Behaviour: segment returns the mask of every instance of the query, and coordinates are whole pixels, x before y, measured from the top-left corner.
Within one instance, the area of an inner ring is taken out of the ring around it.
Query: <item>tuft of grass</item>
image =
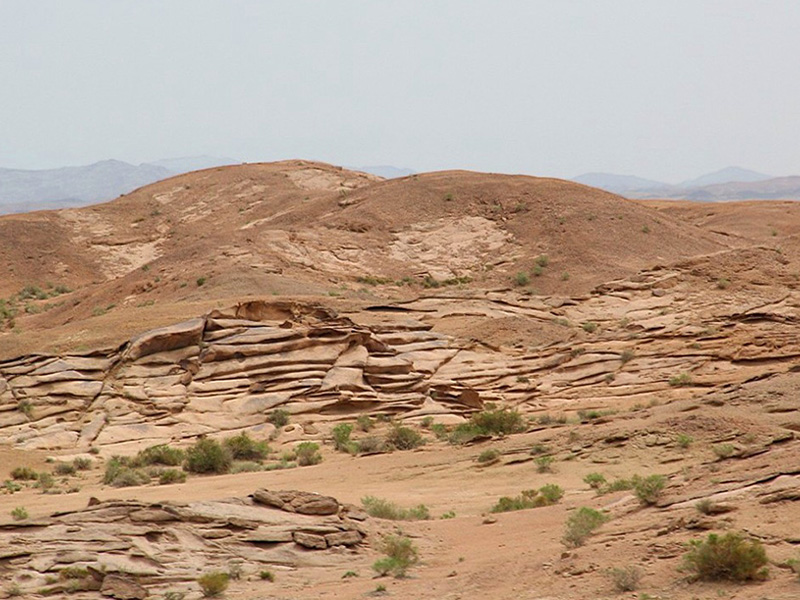
[[[702,514],[707,515],[711,514],[714,504],[710,499],[706,498],[698,501],[694,504],[696,510]]]
[[[394,535],[384,538],[382,550],[386,554],[385,558],[380,559],[373,564],[373,568],[379,575],[384,576],[390,574],[397,578],[404,577],[409,569],[419,562],[418,550],[410,538],[403,536],[397,536]]]
[[[403,508],[387,500],[371,496],[365,496],[361,501],[366,512],[372,517],[390,520],[428,520],[431,518],[429,510],[423,503],[410,509]]]
[[[332,433],[334,445],[334,448],[339,451],[351,454],[356,454],[358,451],[358,445],[350,438],[353,430],[353,425],[349,423],[340,423],[333,428]]]
[[[66,462],[59,462],[54,465],[53,471],[55,475],[63,476],[67,476],[74,475],[76,471],[74,464]]]
[[[675,441],[680,448],[687,449],[694,441],[693,437],[684,433],[680,433],[676,435]]]
[[[725,459],[729,458],[734,455],[736,449],[734,445],[729,443],[724,443],[722,444],[717,444],[712,447],[714,454],[720,459]]]
[[[582,324],[582,329],[587,333],[595,333],[599,327],[597,323],[591,322],[586,322]]]
[[[33,419],[33,404],[28,400],[23,399],[18,402],[17,406],[18,410],[24,414],[28,419]]]
[[[81,471],[89,470],[92,468],[93,464],[92,460],[86,457],[76,457],[73,461],[73,465],[76,470]]]
[[[550,455],[545,454],[540,456],[537,456],[534,460],[536,467],[538,473],[550,473],[554,471],[552,465],[555,459]]]
[[[681,387],[692,386],[693,382],[691,375],[687,373],[680,373],[682,374],[671,377],[668,381],[669,385],[673,387]]]
[[[768,561],[765,550],[759,541],[747,539],[739,533],[729,532],[721,536],[713,533],[704,540],[693,540],[690,544],[690,550],[684,557],[684,567],[692,573],[696,579],[708,581],[727,580],[740,582],[765,579],[768,574],[767,566]]]
[[[591,473],[586,475],[583,479],[584,483],[588,484],[592,489],[597,490],[601,490],[605,486],[607,482],[605,476],[599,473]]]
[[[491,463],[497,461],[500,456],[500,452],[496,449],[485,449],[477,458],[477,462],[483,464]]]
[[[187,476],[185,472],[181,470],[173,468],[168,468],[163,470],[159,474],[159,484],[164,485],[180,483],[185,483]]]
[[[217,597],[222,595],[224,591],[228,588],[230,577],[228,573],[221,571],[211,571],[200,576],[197,581],[204,597]]]
[[[24,520],[29,518],[28,512],[26,508],[21,506],[13,509],[10,513],[13,520],[17,521]]]
[[[593,532],[605,523],[610,518],[604,513],[597,510],[585,507],[581,507],[572,513],[568,518],[566,523],[565,532],[562,538],[562,543],[568,547],[578,547],[583,545]]]
[[[191,473],[206,474],[221,474],[229,472],[232,464],[232,457],[230,451],[225,447],[215,440],[201,436],[186,452],[185,469]]]
[[[25,481],[26,480],[33,481],[38,479],[38,473],[33,469],[29,467],[22,466],[20,467],[16,467],[11,471],[11,475],[12,479],[17,480]]]
[[[275,581],[275,577],[274,573],[270,570],[262,570],[259,574],[259,578],[266,581],[273,582]]]
[[[530,277],[527,273],[520,271],[515,275],[514,280],[515,285],[522,287],[526,286],[530,284]]]
[[[356,422],[358,429],[364,432],[368,432],[373,429],[374,425],[373,419],[367,415],[359,415]]]

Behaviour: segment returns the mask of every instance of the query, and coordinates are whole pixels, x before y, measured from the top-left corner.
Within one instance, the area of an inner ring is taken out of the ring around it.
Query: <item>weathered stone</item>
[[[256,502],[291,512],[310,515],[330,515],[337,514],[339,510],[339,502],[334,498],[313,493],[300,491],[272,491],[264,489],[260,489],[253,493],[253,498]]]
[[[126,358],[130,360],[136,360],[142,357],[159,352],[167,351],[199,344],[205,323],[205,319],[197,318],[174,325],[153,330],[136,337],[131,341],[126,353]]]
[[[294,542],[301,546],[313,549],[323,549],[327,548],[326,538],[320,535],[302,532],[294,532],[293,537]]]
[[[356,531],[351,530],[328,534],[324,536],[328,546],[342,545],[349,546],[359,544],[361,541],[361,535]]]
[[[149,595],[147,590],[132,579],[118,575],[110,574],[105,576],[100,591],[102,595],[122,600],[144,600]]]

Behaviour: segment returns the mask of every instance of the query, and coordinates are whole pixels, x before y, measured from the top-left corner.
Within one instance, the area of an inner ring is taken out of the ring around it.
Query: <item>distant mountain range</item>
[[[800,200],[800,176],[777,177],[738,167],[728,167],[678,184],[671,184],[632,176],[607,173],[588,173],[574,178],[573,181],[619,194],[631,198],[641,198],[682,199],[709,202],[731,200],[758,199],[783,199]]]
[[[83,206],[112,199],[147,184],[185,172],[241,162],[233,159],[206,156],[173,158],[135,165],[116,160],[104,160],[90,165],[42,170],[0,169],[0,214],[16,213],[29,211]]]

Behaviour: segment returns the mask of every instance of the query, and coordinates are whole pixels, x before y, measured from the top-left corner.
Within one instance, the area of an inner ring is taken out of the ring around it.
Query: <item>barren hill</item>
[[[405,598],[525,598],[537,600],[633,597],[682,600],[724,596],[741,599],[796,598],[799,537],[791,526],[800,516],[800,416],[794,394],[798,384],[800,291],[800,206],[786,201],[709,204],[634,201],[560,180],[452,171],[388,180],[319,163],[290,161],[205,170],[162,181],[100,207],[0,217],[0,259],[9,269],[0,280],[0,432],[6,493],[0,503],[0,577],[9,595],[75,594],[82,598],[201,597],[202,575],[227,572],[229,598],[340,598],[389,594]],[[707,541],[708,533],[736,535],[764,550],[769,561],[746,582],[696,580],[685,559],[691,541]],[[407,564],[409,577],[375,577],[390,535],[419,549],[420,562]],[[588,508],[602,511],[588,532],[569,525]],[[217,475],[202,474],[212,455],[198,452],[221,441]]]

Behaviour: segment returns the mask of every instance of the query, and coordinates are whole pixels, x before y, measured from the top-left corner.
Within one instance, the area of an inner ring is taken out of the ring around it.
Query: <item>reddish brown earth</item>
[[[800,449],[798,308],[800,304],[800,205],[790,202],[691,203],[629,200],[577,184],[552,179],[457,172],[423,174],[389,181],[306,160],[206,170],[173,178],[96,207],[0,217],[0,293],[7,309],[0,328],[0,440],[5,443],[0,478],[22,465],[46,472],[77,455],[92,459],[92,469],[58,478],[47,494],[29,484],[0,497],[0,576],[6,591],[67,593],[58,572],[69,566],[103,569],[105,591],[77,591],[71,598],[98,598],[101,593],[201,596],[195,579],[205,571],[240,565],[243,575],[225,593],[230,598],[351,598],[375,595],[378,585],[397,598],[686,598],[786,599],[800,597],[800,582],[787,561],[800,558]],[[244,431],[272,446],[271,465],[303,440],[320,443],[323,462],[314,466],[213,476],[190,475],[186,483],[115,488],[102,484],[103,469],[113,455],[128,456],[160,442],[186,448],[202,435],[221,439]],[[732,530],[763,543],[770,561],[768,579],[752,583],[694,582],[681,567],[688,541]],[[354,432],[356,440],[390,433],[389,418],[417,430],[429,441],[418,450],[353,456],[333,449],[332,428],[365,415],[383,419],[372,433]],[[491,403],[516,409],[526,418],[526,432],[458,446],[437,439],[428,423],[456,425]],[[259,489],[317,492],[340,501],[336,515],[307,517],[263,506],[249,496]],[[383,534],[400,530],[418,545],[421,561],[405,578],[373,578]],[[598,495],[582,480],[590,472],[613,478],[663,473],[667,484],[654,506],[642,506],[630,490]],[[556,505],[486,516],[498,498],[556,482],[566,493]],[[561,540],[568,516],[582,505],[605,510],[611,518],[581,548],[566,548]],[[425,503],[434,519],[412,522],[365,518],[355,507],[369,494],[408,507]],[[618,593],[607,571],[635,565],[642,575],[637,591]],[[319,539],[355,528],[359,531],[349,546]],[[268,420],[275,407],[290,413],[290,425],[276,429]],[[553,456],[552,472],[539,472],[535,452]],[[476,458],[488,448],[500,451],[499,460],[483,466]],[[24,287],[37,286],[49,298],[19,298]],[[706,516],[694,506],[705,499],[720,512]],[[14,507],[26,507],[28,519],[12,520]],[[258,577],[265,568],[277,576],[272,584]]]

